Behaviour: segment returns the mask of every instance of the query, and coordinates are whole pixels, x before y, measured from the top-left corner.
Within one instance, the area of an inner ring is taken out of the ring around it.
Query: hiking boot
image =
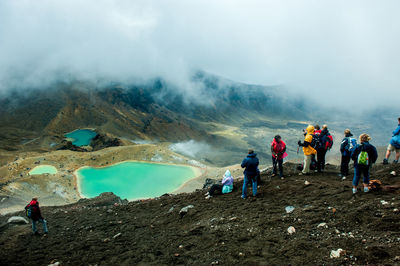
[[[284,180],[285,179],[284,176],[281,176],[281,180]]]
[[[368,187],[364,187],[364,193],[365,193],[369,192],[369,188]]]
[[[35,236],[40,236],[40,233],[37,231],[33,233]]]
[[[309,173],[305,173],[301,172],[300,171],[299,176],[305,175],[309,175]]]
[[[383,162],[384,166],[386,164],[388,164],[388,160],[385,158],[384,160],[383,158]]]
[[[211,197],[211,195],[207,195],[205,198],[206,199],[210,199]]]
[[[346,176],[342,176],[342,180],[346,180]]]
[[[242,195],[241,197],[242,199],[246,199],[247,198]]]
[[[357,189],[356,188],[352,188],[352,192],[354,195],[357,191]]]
[[[204,194],[204,196],[208,196],[209,194],[209,192],[208,192]]]
[[[398,163],[398,160],[394,160],[393,163],[396,164]]]

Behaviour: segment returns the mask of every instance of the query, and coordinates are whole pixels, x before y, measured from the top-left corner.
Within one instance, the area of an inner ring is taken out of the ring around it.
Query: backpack
[[[25,213],[28,218],[32,219],[32,218],[37,211],[37,207],[34,205],[27,205],[25,208]]]
[[[361,151],[358,156],[357,161],[358,164],[361,165],[369,165],[369,159],[367,151],[365,149],[364,145],[361,146]]]
[[[333,144],[333,137],[328,133],[325,138],[326,142],[325,140],[325,149],[328,150],[332,148]]]
[[[348,137],[348,142],[345,148],[345,150],[349,152],[350,154],[353,151],[357,144],[357,142],[355,138]]]
[[[33,211],[33,207],[29,205],[30,206],[26,206],[25,209],[26,216],[29,218],[32,218]]]
[[[314,147],[312,148],[316,149],[321,146],[319,135],[310,134],[312,135],[311,147]]]

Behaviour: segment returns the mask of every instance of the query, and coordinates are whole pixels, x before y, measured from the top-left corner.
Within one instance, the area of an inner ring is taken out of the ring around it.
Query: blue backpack
[[[391,138],[390,144],[394,146],[397,150],[398,149],[400,148],[400,134],[396,135]]]
[[[349,154],[351,154],[353,150],[354,150],[357,145],[357,142],[355,138],[347,137],[348,141],[347,146],[346,144],[345,151]]]

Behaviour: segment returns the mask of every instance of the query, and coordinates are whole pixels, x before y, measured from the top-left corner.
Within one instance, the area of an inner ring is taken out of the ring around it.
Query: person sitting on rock
[[[362,173],[364,178],[363,180],[364,192],[369,192],[368,186],[369,184],[370,169],[373,163],[375,163],[378,157],[377,151],[375,147],[369,143],[371,137],[367,134],[363,133],[359,137],[360,144],[358,144],[351,154],[351,158],[352,158],[354,162],[355,174],[353,180],[353,187],[352,191],[354,195],[357,191],[357,187]]]
[[[286,149],[286,143],[281,140],[281,136],[280,135],[276,135],[273,140],[271,144],[271,149],[273,168],[273,172],[272,176],[275,176],[277,173],[277,164],[279,169],[279,174],[282,180],[284,178],[283,175],[283,159],[287,156]]]
[[[400,116],[398,119],[398,127],[393,131],[391,140],[387,148],[387,151],[384,159],[383,160],[383,164],[388,164],[388,160],[392,151],[396,153],[394,162],[392,163],[398,163],[398,161],[400,157]]]
[[[257,193],[257,180],[256,178],[259,172],[258,165],[259,165],[259,161],[256,154],[255,154],[253,149],[249,149],[247,157],[242,161],[241,166],[243,168],[245,168],[244,172],[244,177],[242,191],[242,198],[245,199],[247,198],[247,187],[250,182],[252,182],[253,196],[255,197]]]
[[[39,235],[39,232],[37,231],[36,222],[40,221],[43,225],[43,228],[44,234],[48,234],[47,221],[42,217],[39,205],[38,199],[37,197],[33,197],[31,201],[25,208],[25,210],[29,213],[28,217],[32,220],[32,228],[33,234],[38,235]]]
[[[233,188],[233,178],[229,170],[226,170],[226,171],[223,177],[221,184],[213,184],[210,189],[209,192],[206,193],[206,199],[208,199],[212,197],[216,191],[217,191],[222,194],[224,194],[232,192]]]

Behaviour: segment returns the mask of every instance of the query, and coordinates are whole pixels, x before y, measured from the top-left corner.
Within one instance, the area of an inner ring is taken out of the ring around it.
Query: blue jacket
[[[369,165],[375,163],[378,157],[377,151],[375,147],[368,142],[364,142],[361,144],[357,144],[356,148],[352,151],[351,156],[352,160],[353,160],[355,165],[357,165],[357,162],[358,156],[361,152],[363,149],[363,145],[365,150],[368,154],[369,161]]]
[[[390,144],[396,148],[396,149],[400,149],[400,123],[397,128],[393,131],[393,135],[390,141]]]
[[[257,158],[255,153],[251,153],[253,154],[248,154],[246,158],[242,161],[241,166],[243,168],[245,168],[244,173],[245,176],[249,177],[253,177],[257,176],[258,172],[259,172],[258,168],[259,162],[258,158]]]

